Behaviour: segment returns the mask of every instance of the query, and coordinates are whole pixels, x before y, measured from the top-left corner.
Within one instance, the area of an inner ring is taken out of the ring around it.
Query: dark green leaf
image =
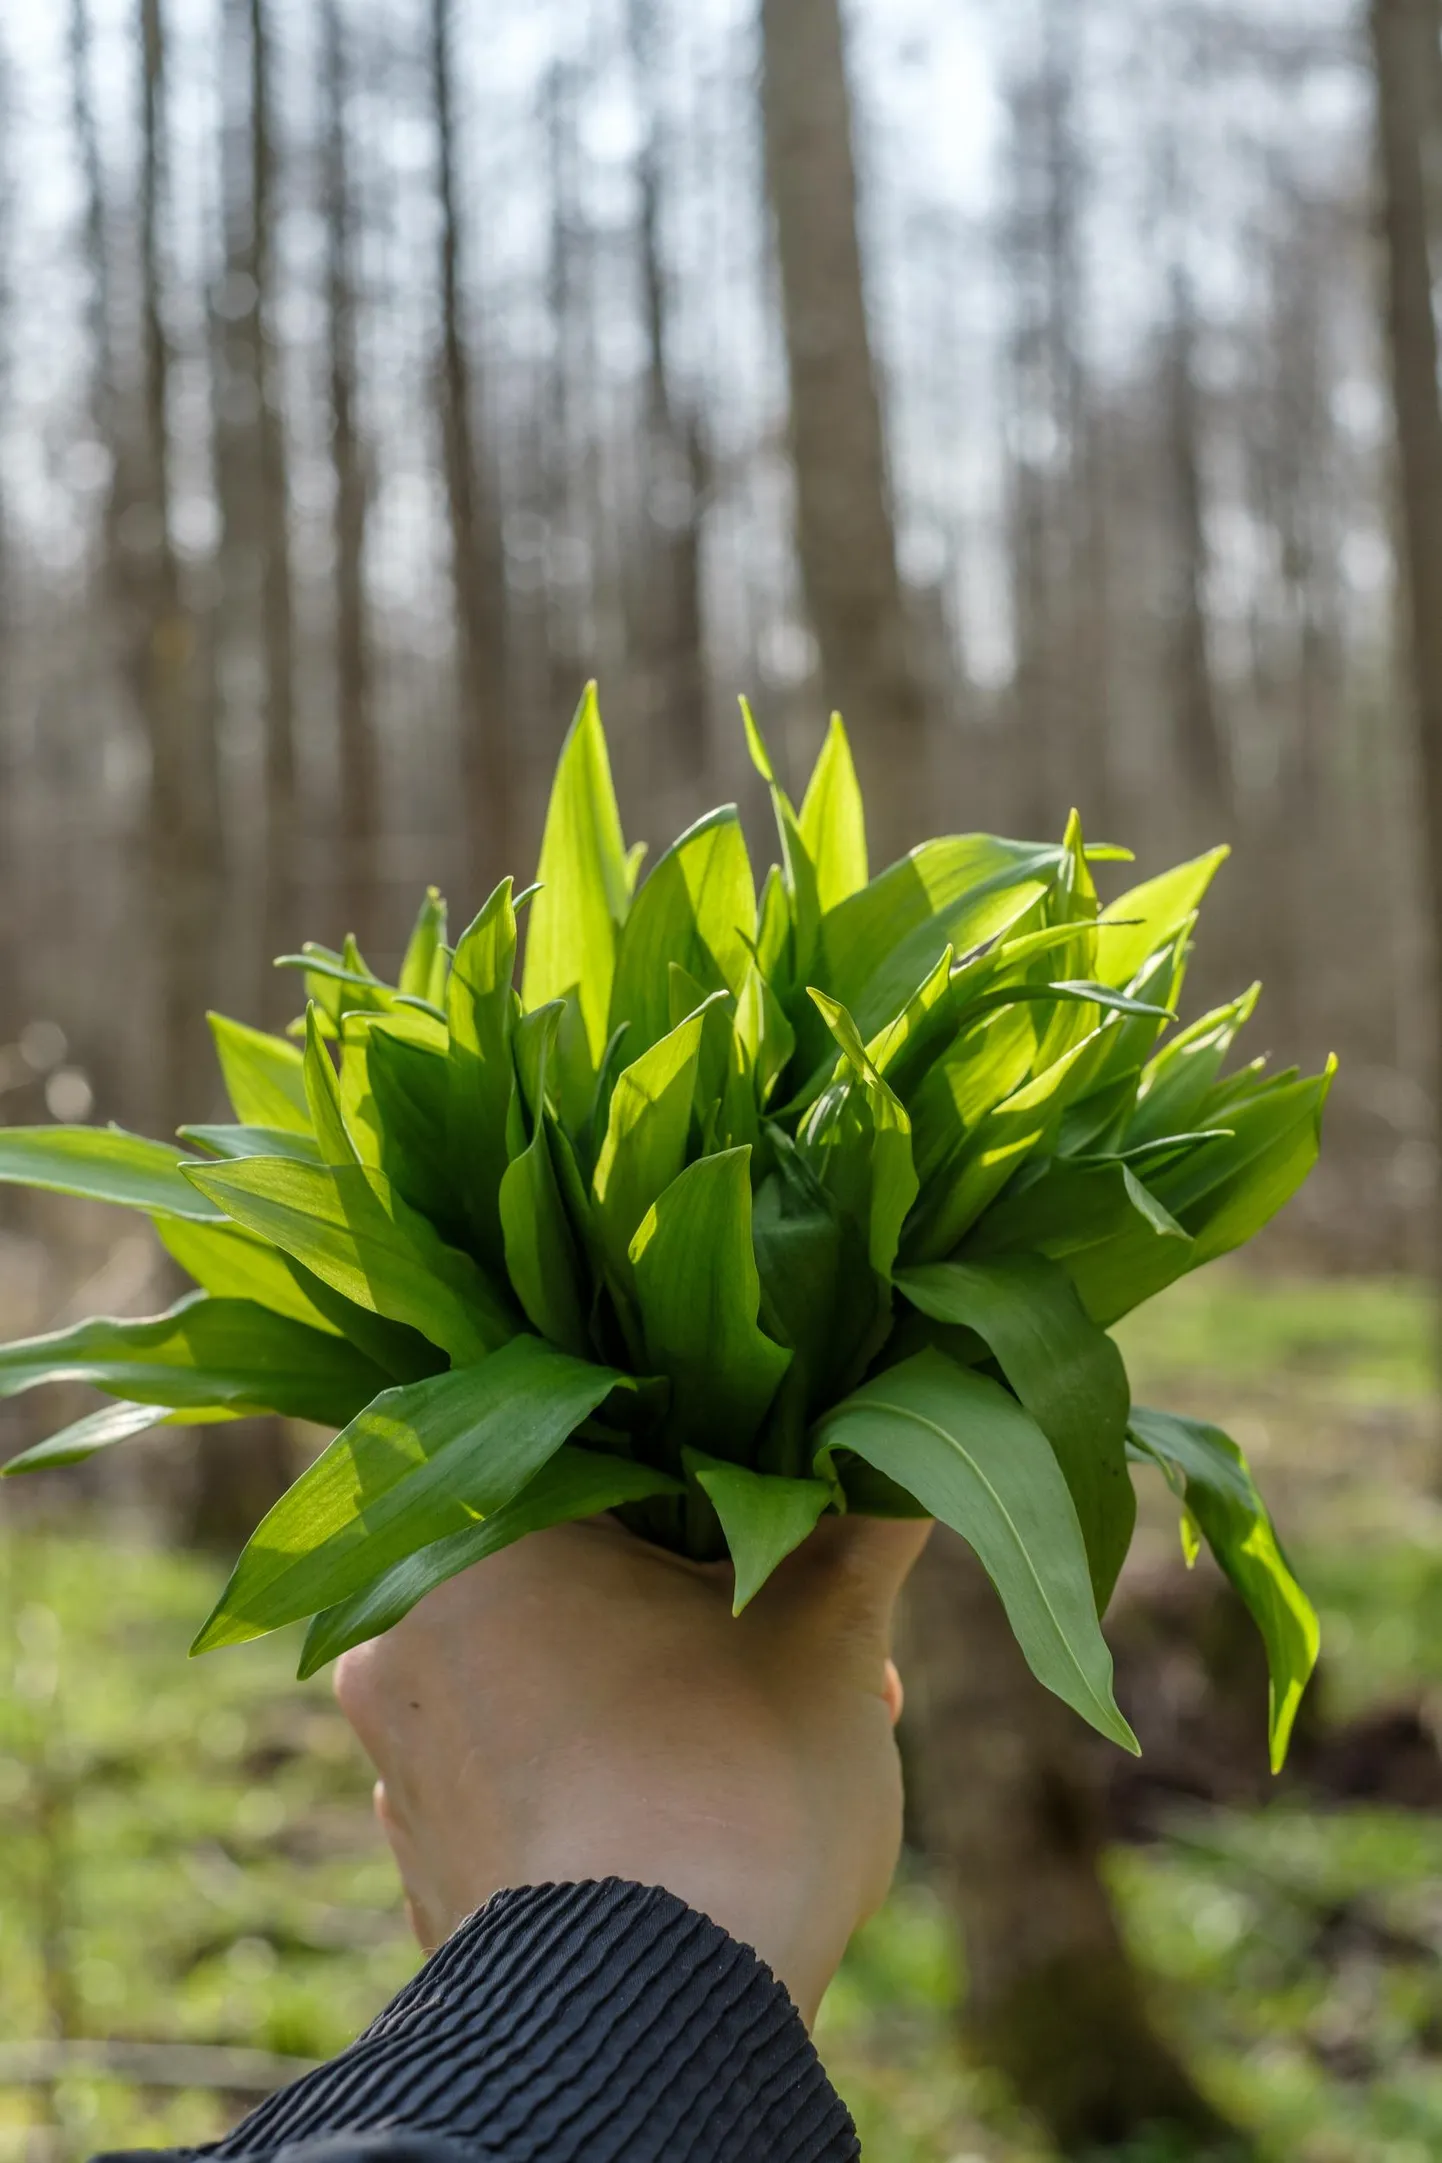
[[[1293,1575],[1240,1449],[1213,1425],[1139,1407],[1132,1414],[1132,1434],[1145,1454],[1183,1482],[1187,1509],[1259,1627],[1266,1647],[1270,1674],[1270,1735],[1272,1771],[1281,1770],[1300,1698],[1315,1665],[1320,1643],[1316,1615]]]
[[[498,1267],[503,1254],[498,1195],[507,1160],[506,1125],[513,1084],[510,1042],[515,1003],[512,987],[518,934],[509,877],[501,882],[457,945],[447,989],[450,1077],[447,1127],[449,1164],[469,1223],[484,1259]]]
[[[780,1477],[711,1458],[689,1448],[682,1453],[687,1470],[707,1496],[719,1517],[735,1570],[733,1614],[740,1614],[785,1558],[804,1542],[834,1499],[835,1489],[825,1480]]]
[[[924,1351],[871,1380],[824,1418],[816,1432],[821,1462],[845,1450],[867,1460],[968,1540],[996,1586],[1025,1657],[1038,1679],[1105,1735],[1134,1752],[1138,1746],[1113,1697],[1111,1656],[1099,1629],[1082,1535],[1068,1488],[1048,1440],[1028,1413],[998,1384],[960,1367],[937,1351]]]
[[[1125,1439],[1131,1392],[1117,1345],[1088,1316],[1067,1274],[1058,1263],[1033,1253],[988,1262],[947,1262],[896,1273],[897,1286],[921,1312],[941,1322],[974,1330],[988,1346],[1012,1389],[1051,1443],[1072,1496],[1085,1540],[1098,1613],[1104,1613],[1129,1547],[1135,1520],[1135,1500],[1126,1464]]]
[[[526,1019],[542,1024],[531,1104],[531,1138],[509,1165],[500,1184],[499,1204],[509,1282],[533,1327],[549,1340],[582,1358],[588,1353],[587,1315],[589,1306],[580,1265],[559,1187],[551,1149],[549,1116],[545,1107],[547,1062],[563,1008],[557,1003]]]

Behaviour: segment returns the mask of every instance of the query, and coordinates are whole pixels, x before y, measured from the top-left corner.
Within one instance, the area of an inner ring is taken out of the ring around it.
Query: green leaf
[[[310,1116],[306,1093],[302,1052],[294,1044],[213,1012],[207,1015],[226,1089],[237,1119],[242,1123],[310,1134]]]
[[[509,1164],[500,1184],[499,1201],[507,1270],[513,1289],[533,1327],[544,1337],[582,1358],[588,1353],[587,1301],[582,1272],[559,1187],[551,1148],[546,1100],[546,1070],[562,1008],[558,1002],[526,1019],[541,1024],[532,1107],[532,1130],[529,1142]]]
[[[1110,1337],[1089,1318],[1066,1272],[1055,1262],[1035,1254],[981,1262],[947,1262],[896,1273],[897,1288],[923,1313],[939,1321],[975,1331],[989,1348],[1010,1386],[1052,1445],[1072,1496],[1085,1541],[1098,1614],[1104,1614],[1131,1541],[1137,1511],[1124,1453],[1131,1392],[1121,1354]]]
[[[915,1162],[925,1196],[933,1190],[944,1167],[955,1160],[986,1116],[1020,1087],[1032,1070],[1037,1044],[1034,1012],[1028,1004],[1017,1003],[988,1014],[976,1027],[969,1027],[937,1058],[909,1100]]]
[[[338,1078],[328,1048],[319,1031],[317,1008],[311,1003],[306,1012],[306,1039],[303,1057],[303,1076],[311,1123],[323,1163],[333,1166],[345,1166],[360,1163],[359,1152],[346,1126],[341,1104]]]
[[[668,964],[679,965],[702,987],[703,995],[718,989],[739,991],[750,967],[756,928],[755,888],[748,855],[735,806],[725,806],[697,822],[660,857],[638,891],[619,939],[610,1005],[609,1029],[630,1022],[628,1046],[636,1056],[670,1029]]]
[[[257,1155],[291,1156],[298,1161],[318,1164],[322,1161],[318,1145],[310,1133],[244,1125],[188,1125],[178,1130],[180,1140],[193,1144],[211,1157],[234,1159]]]
[[[228,1584],[191,1649],[196,1653],[251,1638],[349,1598],[394,1563],[443,1536],[462,1531],[511,1501],[622,1378],[611,1370],[580,1361],[522,1335],[481,1363],[386,1392],[359,1414],[267,1514],[240,1556]]]
[[[467,1238],[469,1226],[450,1142],[451,1095],[454,1069],[444,1054],[399,1034],[381,1019],[367,1030],[365,1062],[367,1080],[378,1124],[380,1169],[409,1206],[424,1216],[452,1243],[459,1245]]]
[[[507,1161],[505,1134],[513,1082],[510,1042],[515,1006],[513,990],[517,929],[510,877],[501,881],[457,945],[447,988],[450,1078],[447,1112],[447,1156],[467,1220],[486,1260],[498,1267],[503,1257],[498,1192]]]
[[[103,1450],[163,1424],[173,1423],[177,1416],[165,1407],[121,1401],[109,1404],[65,1427],[54,1435],[9,1460],[0,1469],[0,1476],[9,1477],[83,1462]],[[187,1424],[201,1415],[190,1409],[182,1417]]]
[[[308,1630],[298,1673],[303,1680],[341,1653],[390,1629],[435,1587],[528,1534],[556,1524],[589,1518],[630,1503],[684,1492],[681,1482],[648,1466],[563,1444],[512,1501],[466,1527],[405,1557],[347,1599],[315,1615]]]
[[[1155,1173],[1149,1181],[1160,1201],[1195,1240],[1192,1266],[1198,1266],[1244,1243],[1277,1213],[1307,1177],[1318,1156],[1322,1113],[1337,1065],[1332,1058],[1321,1076],[1272,1085],[1252,1100],[1233,1103],[1226,1112],[1228,1134]]]
[[[1018,1185],[987,1210],[968,1236],[962,1252],[967,1260],[1036,1251],[1063,1264],[1092,1320],[1105,1328],[1189,1271],[1195,1261],[1195,1244],[1128,1164],[1116,1160],[1096,1165],[1054,1158],[1034,1182]]]
[[[739,1615],[784,1559],[804,1542],[835,1498],[836,1490],[825,1480],[778,1477],[712,1458],[688,1448],[682,1453],[686,1469],[707,1496],[719,1517],[735,1570],[734,1614]]]
[[[234,1164],[196,1167],[190,1176],[235,1219],[293,1257],[358,1306],[414,1328],[460,1363],[479,1360],[513,1335],[517,1324],[509,1307],[470,1258],[444,1243],[427,1221],[408,1208],[381,1175],[364,1166],[314,1167],[280,1159],[255,1158]]]
[[[811,968],[820,927],[821,909],[816,869],[791,802],[776,774],[770,755],[746,698],[739,701],[748,748],[755,767],[768,786],[782,852],[779,883],[784,892],[788,980],[800,983]]]
[[[859,1380],[890,1328],[890,1292],[868,1265],[868,1228],[843,1217],[791,1145],[777,1143],[780,1168],[763,1182],[752,1203],[752,1238],[761,1289],[760,1319],[769,1335],[792,1349],[793,1357],[767,1421],[757,1456],[761,1469],[798,1476],[811,1470],[806,1431],[814,1415]]]
[[[1079,1071],[1094,1038],[1088,1037],[1073,1045],[1063,1056],[988,1112],[961,1144],[942,1174],[935,1175],[923,1193],[921,1205],[907,1236],[908,1258],[922,1262],[947,1256],[1029,1155],[1046,1153],[1054,1141],[1062,1117],[1078,1085]]]
[[[438,1002],[444,995],[446,971],[445,939],[447,924],[446,903],[433,885],[428,888],[408,943],[401,967],[398,988],[400,994],[430,1002]]]
[[[244,1299],[331,1334],[342,1334],[308,1295],[291,1259],[241,1226],[227,1222],[199,1225],[177,1220],[159,1220],[155,1228],[163,1247],[200,1288],[216,1297]]]
[[[614,1265],[626,1276],[629,1244],[646,1211],[684,1167],[704,1014],[693,1015],[621,1071],[611,1097],[606,1131],[593,1180],[598,1232]]]
[[[999,1385],[928,1349],[875,1377],[825,1417],[816,1430],[819,1461],[845,1450],[864,1458],[961,1535],[975,1551],[1000,1595],[1023,1653],[1037,1678],[1103,1734],[1135,1753],[1138,1746],[1113,1697],[1111,1657],[1099,1628],[1083,1540],[1074,1505],[1051,1446],[1031,1416]]]
[[[0,1397],[10,1397],[49,1382],[77,1381],[139,1401],[180,1408],[221,1408],[239,1412],[272,1413],[326,1425],[343,1424],[386,1383],[387,1377],[348,1343],[246,1301],[193,1295],[158,1317],[141,1320],[92,1319],[68,1329],[0,1346]]]
[[[986,835],[951,836],[924,843],[825,916],[820,934],[820,973],[811,980],[847,1007],[868,1039],[894,1018],[949,944],[959,953],[997,936],[1017,923],[1050,888],[1061,853],[1057,847],[1012,842]]]
[[[1129,1140],[1140,1140],[1185,1130],[1194,1125],[1237,1035],[1254,1010],[1261,986],[1255,982],[1246,992],[1172,1036],[1146,1067],[1140,1085],[1136,1110],[1126,1132]]]
[[[867,1227],[869,1260],[878,1279],[889,1281],[904,1222],[919,1192],[913,1158],[910,1121],[903,1106],[872,1064],[853,1019],[841,1005],[812,988],[810,995],[857,1080],[835,1086],[820,1099],[804,1133],[804,1150],[841,1209]]]
[[[674,1444],[693,1444],[721,1457],[743,1456],[789,1364],[790,1354],[765,1335],[758,1325],[760,1286],[752,1247],[750,1150],[744,1147],[702,1158],[680,1173],[656,1199],[632,1239],[630,1249],[648,1367],[671,1381],[671,1400],[666,1432]]]
[[[1316,1662],[1321,1637],[1315,1612],[1294,1577],[1242,1453],[1226,1434],[1211,1425],[1166,1413],[1136,1407],[1131,1420],[1132,1435],[1145,1455],[1182,1479],[1187,1510],[1258,1625],[1266,1647],[1270,1677],[1270,1744],[1272,1771],[1281,1770],[1301,1696]]]
[[[1099,975],[1112,986],[1130,985],[1151,955],[1171,944],[1196,911],[1217,871],[1230,852],[1224,845],[1125,892],[1101,912],[1100,924],[1115,927],[1098,941]]]
[[[863,802],[845,729],[839,713],[833,713],[822,749],[803,799],[798,820],[800,835],[815,870],[817,897],[823,915],[866,886],[869,874]]]
[[[188,1160],[175,1145],[155,1142],[109,1127],[39,1125],[0,1129],[0,1184],[17,1184],[138,1209],[154,1217],[181,1218],[199,1222],[219,1221],[220,1211],[188,1183],[180,1168]]]
[[[583,1025],[581,1046],[588,1056],[592,1075],[606,1043],[618,928],[626,919],[630,898],[627,860],[594,683],[587,687],[561,753],[551,794],[538,869],[540,889],[532,903],[523,975],[523,1003],[530,1010],[560,997],[576,1003]]]

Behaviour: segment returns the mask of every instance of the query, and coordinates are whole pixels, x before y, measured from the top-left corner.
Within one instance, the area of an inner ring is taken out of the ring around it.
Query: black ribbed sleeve
[[[353,2045],[331,2062],[273,2096],[205,2154],[255,2163],[281,2154],[294,2163],[442,2163],[469,2155],[520,2163],[853,2163],[861,2152],[849,2115],[828,2081],[788,1994],[752,1952],[664,1890],[609,1881],[502,1891],[462,1926]]]

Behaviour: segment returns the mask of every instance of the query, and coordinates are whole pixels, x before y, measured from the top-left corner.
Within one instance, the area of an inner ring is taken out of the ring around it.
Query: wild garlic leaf
[[[684,1492],[681,1480],[638,1463],[566,1444],[559,1448],[511,1501],[460,1530],[442,1537],[389,1566],[349,1598],[316,1614],[307,1633],[298,1673],[303,1680],[344,1651],[389,1629],[437,1586],[529,1534],[558,1524],[590,1518],[627,1504]]]
[[[624,1281],[629,1272],[629,1243],[647,1210],[685,1165],[704,1013],[697,1013],[668,1033],[620,1073],[611,1097],[606,1130],[593,1179],[597,1233]]]
[[[750,1150],[741,1147],[701,1159],[681,1172],[652,1203],[631,1241],[630,1252],[648,1370],[667,1377],[672,1390],[665,1431],[669,1441],[726,1456],[741,1455],[759,1426],[789,1364],[791,1354],[766,1336],[758,1322],[760,1288],[752,1244]]]
[[[447,920],[446,903],[434,886],[428,889],[411,934],[402,963],[397,988],[401,994],[434,1003],[443,997],[447,970],[445,947]]]
[[[582,1025],[577,1049],[592,1074],[606,1044],[618,930],[630,907],[630,874],[594,683],[586,688],[560,757],[551,794],[538,869],[539,890],[531,904],[522,985],[523,1004],[531,1010],[559,998],[575,1003]]]
[[[1131,1433],[1143,1454],[1182,1484],[1187,1511],[1258,1625],[1266,1647],[1270,1678],[1270,1737],[1272,1770],[1281,1771],[1300,1700],[1319,1653],[1320,1633],[1315,1612],[1295,1579],[1241,1451],[1223,1431],[1206,1423],[1139,1407],[1131,1415]]]
[[[355,1304],[412,1327],[461,1362],[477,1361],[506,1342],[518,1325],[518,1317],[469,1256],[445,1244],[427,1221],[408,1208],[383,1177],[366,1167],[313,1167],[286,1160],[255,1158],[232,1164],[198,1167],[192,1174],[197,1184],[239,1222],[288,1253]]]
[[[874,1377],[825,1417],[815,1430],[819,1463],[826,1465],[844,1451],[864,1458],[967,1540],[1001,1596],[1021,1649],[1036,1677],[1104,1735],[1135,1753],[1139,1746],[1114,1701],[1111,1655],[1100,1632],[1083,1539],[1075,1508],[1050,1443],[1030,1415],[997,1384],[928,1349]]]
[[[1131,1393],[1122,1357],[1113,1340],[1090,1319],[1063,1267],[1037,1253],[983,1262],[950,1261],[897,1272],[897,1288],[924,1314],[948,1324],[974,1330],[990,1350],[1012,1390],[1052,1444],[1075,1505],[1086,1547],[1098,1613],[1104,1614],[1131,1541],[1137,1511],[1124,1451]]]
[[[839,712],[832,714],[824,743],[804,795],[797,822],[800,836],[815,871],[817,900],[822,916],[866,886],[869,877],[864,807],[847,735]]]
[[[205,1413],[190,1407],[181,1415],[163,1406],[121,1401],[103,1406],[7,1461],[0,1469],[0,1476],[9,1477],[82,1463],[100,1452],[161,1425],[183,1420],[186,1424],[204,1419]],[[222,1412],[212,1415],[222,1419],[240,1415]]]
[[[141,1320],[93,1319],[60,1331],[0,1346],[0,1397],[10,1397],[49,1382],[82,1382],[128,1399],[177,1408],[223,1408],[238,1412],[273,1413],[332,1426],[349,1418],[385,1384],[385,1376],[348,1343],[247,1301],[193,1295],[158,1317]]]
[[[836,1489],[826,1480],[777,1476],[707,1456],[689,1447],[682,1452],[686,1469],[716,1510],[736,1572],[732,1614],[740,1614],[788,1555],[802,1545],[836,1497]]]
[[[310,1133],[310,1121],[301,1051],[292,1043],[213,1012],[207,1016],[227,1092],[237,1119],[242,1123]]]
[[[244,1550],[218,1602],[191,1649],[196,1653],[244,1641],[346,1599],[403,1557],[504,1507],[623,1378],[604,1367],[576,1360],[530,1336],[518,1336],[488,1360],[385,1393],[359,1413],[266,1515]]]
[[[0,1129],[0,1184],[17,1184],[137,1209],[152,1216],[207,1222],[221,1221],[222,1211],[187,1182],[180,1167],[189,1160],[179,1148],[126,1133],[116,1127],[44,1125]]]
[[[697,822],[660,857],[637,892],[618,944],[610,1004],[609,1031],[629,1023],[628,1050],[633,1060],[672,1027],[668,970],[676,964],[700,986],[703,998],[716,990],[739,990],[749,968],[756,930],[755,888],[749,859],[735,806],[725,806]]]
[[[526,1019],[540,1024],[536,1069],[530,1094],[530,1140],[510,1161],[500,1183],[499,1204],[509,1280],[531,1325],[544,1337],[582,1359],[589,1353],[585,1280],[560,1190],[551,1149],[551,1120],[546,1108],[546,1071],[563,1007],[557,1002]]]

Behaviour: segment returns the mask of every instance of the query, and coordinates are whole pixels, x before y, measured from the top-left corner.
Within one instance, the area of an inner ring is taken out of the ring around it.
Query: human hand
[[[889,1655],[892,1607],[930,1525],[859,1518],[826,1521],[736,1619],[728,1567],[687,1563],[603,1520],[537,1532],[435,1590],[389,1633],[342,1656],[336,1695],[377,1769],[376,1807],[401,1872],[416,1933],[429,1950],[500,1887],[612,1877],[665,1887],[754,1949],[786,1986],[809,2026],[852,1932],[884,1899],[900,1849],[902,1789],[894,1735],[901,1687]]]

